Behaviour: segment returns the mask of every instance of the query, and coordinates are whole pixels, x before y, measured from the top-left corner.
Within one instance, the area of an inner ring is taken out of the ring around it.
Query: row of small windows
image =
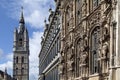
[[[60,16],[58,14],[57,16],[56,20],[57,19],[54,25],[55,26],[52,26],[50,33],[49,31],[49,36],[47,38],[49,39],[46,39],[45,44],[42,50],[45,52],[43,53],[46,53],[53,43],[55,38],[58,34],[60,31]],[[44,54],[41,54],[42,58]]]
[[[14,70],[16,75],[21,75],[19,74],[23,75],[21,74],[27,74],[26,70],[27,72],[27,70],[22,67],[21,69],[16,68],[16,70]]]
[[[55,42],[54,46],[53,46],[48,54],[45,59],[44,61],[45,62],[39,61],[42,62],[42,66],[40,66],[40,73],[42,73],[42,72],[50,63],[55,57],[56,56],[57,56],[60,51],[60,40],[58,38],[57,42]],[[41,64],[41,63],[40,62],[40,64]]]
[[[58,36],[57,40],[52,44],[54,45],[49,46],[51,47],[47,49],[49,50],[48,54],[51,54],[51,55],[55,53],[58,53],[60,49],[60,40]],[[44,59],[42,59],[44,54],[41,54],[40,59],[40,63],[42,60]],[[43,50],[45,54],[46,53],[47,54],[46,51],[47,53],[47,50]]]
[[[21,60],[21,63],[25,63],[25,58],[23,56],[20,58],[17,56],[15,60],[16,63],[19,63],[19,60]]]

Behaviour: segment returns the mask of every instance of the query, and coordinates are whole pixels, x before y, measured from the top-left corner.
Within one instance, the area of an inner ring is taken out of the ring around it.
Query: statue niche
[[[106,59],[107,58],[108,50],[109,52],[108,47],[108,42],[106,42],[103,44],[102,51],[102,56],[101,54],[102,58]]]
[[[83,52],[81,55],[80,60],[80,65],[82,66],[86,66],[87,65],[88,53],[87,52]]]
[[[103,42],[104,42],[110,37],[108,27],[107,23],[103,28]]]
[[[59,66],[60,73],[63,75],[65,70],[64,65],[64,63],[61,63]]]

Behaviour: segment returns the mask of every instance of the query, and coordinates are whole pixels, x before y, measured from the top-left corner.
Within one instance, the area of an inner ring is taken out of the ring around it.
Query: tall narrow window
[[[18,63],[18,57],[16,57],[16,63]]]
[[[16,68],[16,74],[18,74],[18,68]]]
[[[24,68],[21,69],[21,74],[24,74]]]
[[[92,49],[91,56],[91,65],[92,63],[91,67],[92,68],[91,71],[92,69],[91,73],[93,73],[91,74],[98,73],[99,66],[98,61],[98,55],[99,43],[99,39],[100,35],[98,34],[100,34],[100,30],[99,27],[96,27],[93,31],[91,37],[91,45]]]
[[[22,63],[24,63],[24,57],[22,57],[21,60]]]
[[[82,9],[82,1],[80,0],[76,0],[76,15],[77,23],[78,25],[81,20],[81,19],[82,13],[81,15]]]
[[[80,71],[81,73],[80,68],[80,45],[81,47],[80,41],[81,43],[80,39],[79,39],[76,44],[76,77],[79,77],[80,75]]]

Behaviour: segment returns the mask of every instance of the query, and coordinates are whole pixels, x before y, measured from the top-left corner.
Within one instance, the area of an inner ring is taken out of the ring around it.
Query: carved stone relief
[[[90,17],[89,16],[89,21],[88,22],[89,28],[98,23],[99,23],[101,18],[100,19],[101,15],[101,10],[100,12],[99,10],[95,13]]]
[[[103,28],[103,42],[107,40],[110,36],[109,31],[107,23]]]
[[[108,50],[108,45],[109,47],[108,42],[104,42],[106,43],[103,43],[102,52],[102,56],[103,58],[107,58]]]

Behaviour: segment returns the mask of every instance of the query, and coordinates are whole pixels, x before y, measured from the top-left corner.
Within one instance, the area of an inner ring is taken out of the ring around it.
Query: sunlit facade
[[[119,25],[120,19],[120,1],[118,0],[61,0],[60,5],[61,3],[61,8],[62,22],[61,20],[62,25],[61,30],[61,49],[60,54],[61,52],[60,65],[60,76],[60,80],[120,80],[119,73],[120,75],[120,43],[119,45],[120,37],[119,35],[120,31]]]

